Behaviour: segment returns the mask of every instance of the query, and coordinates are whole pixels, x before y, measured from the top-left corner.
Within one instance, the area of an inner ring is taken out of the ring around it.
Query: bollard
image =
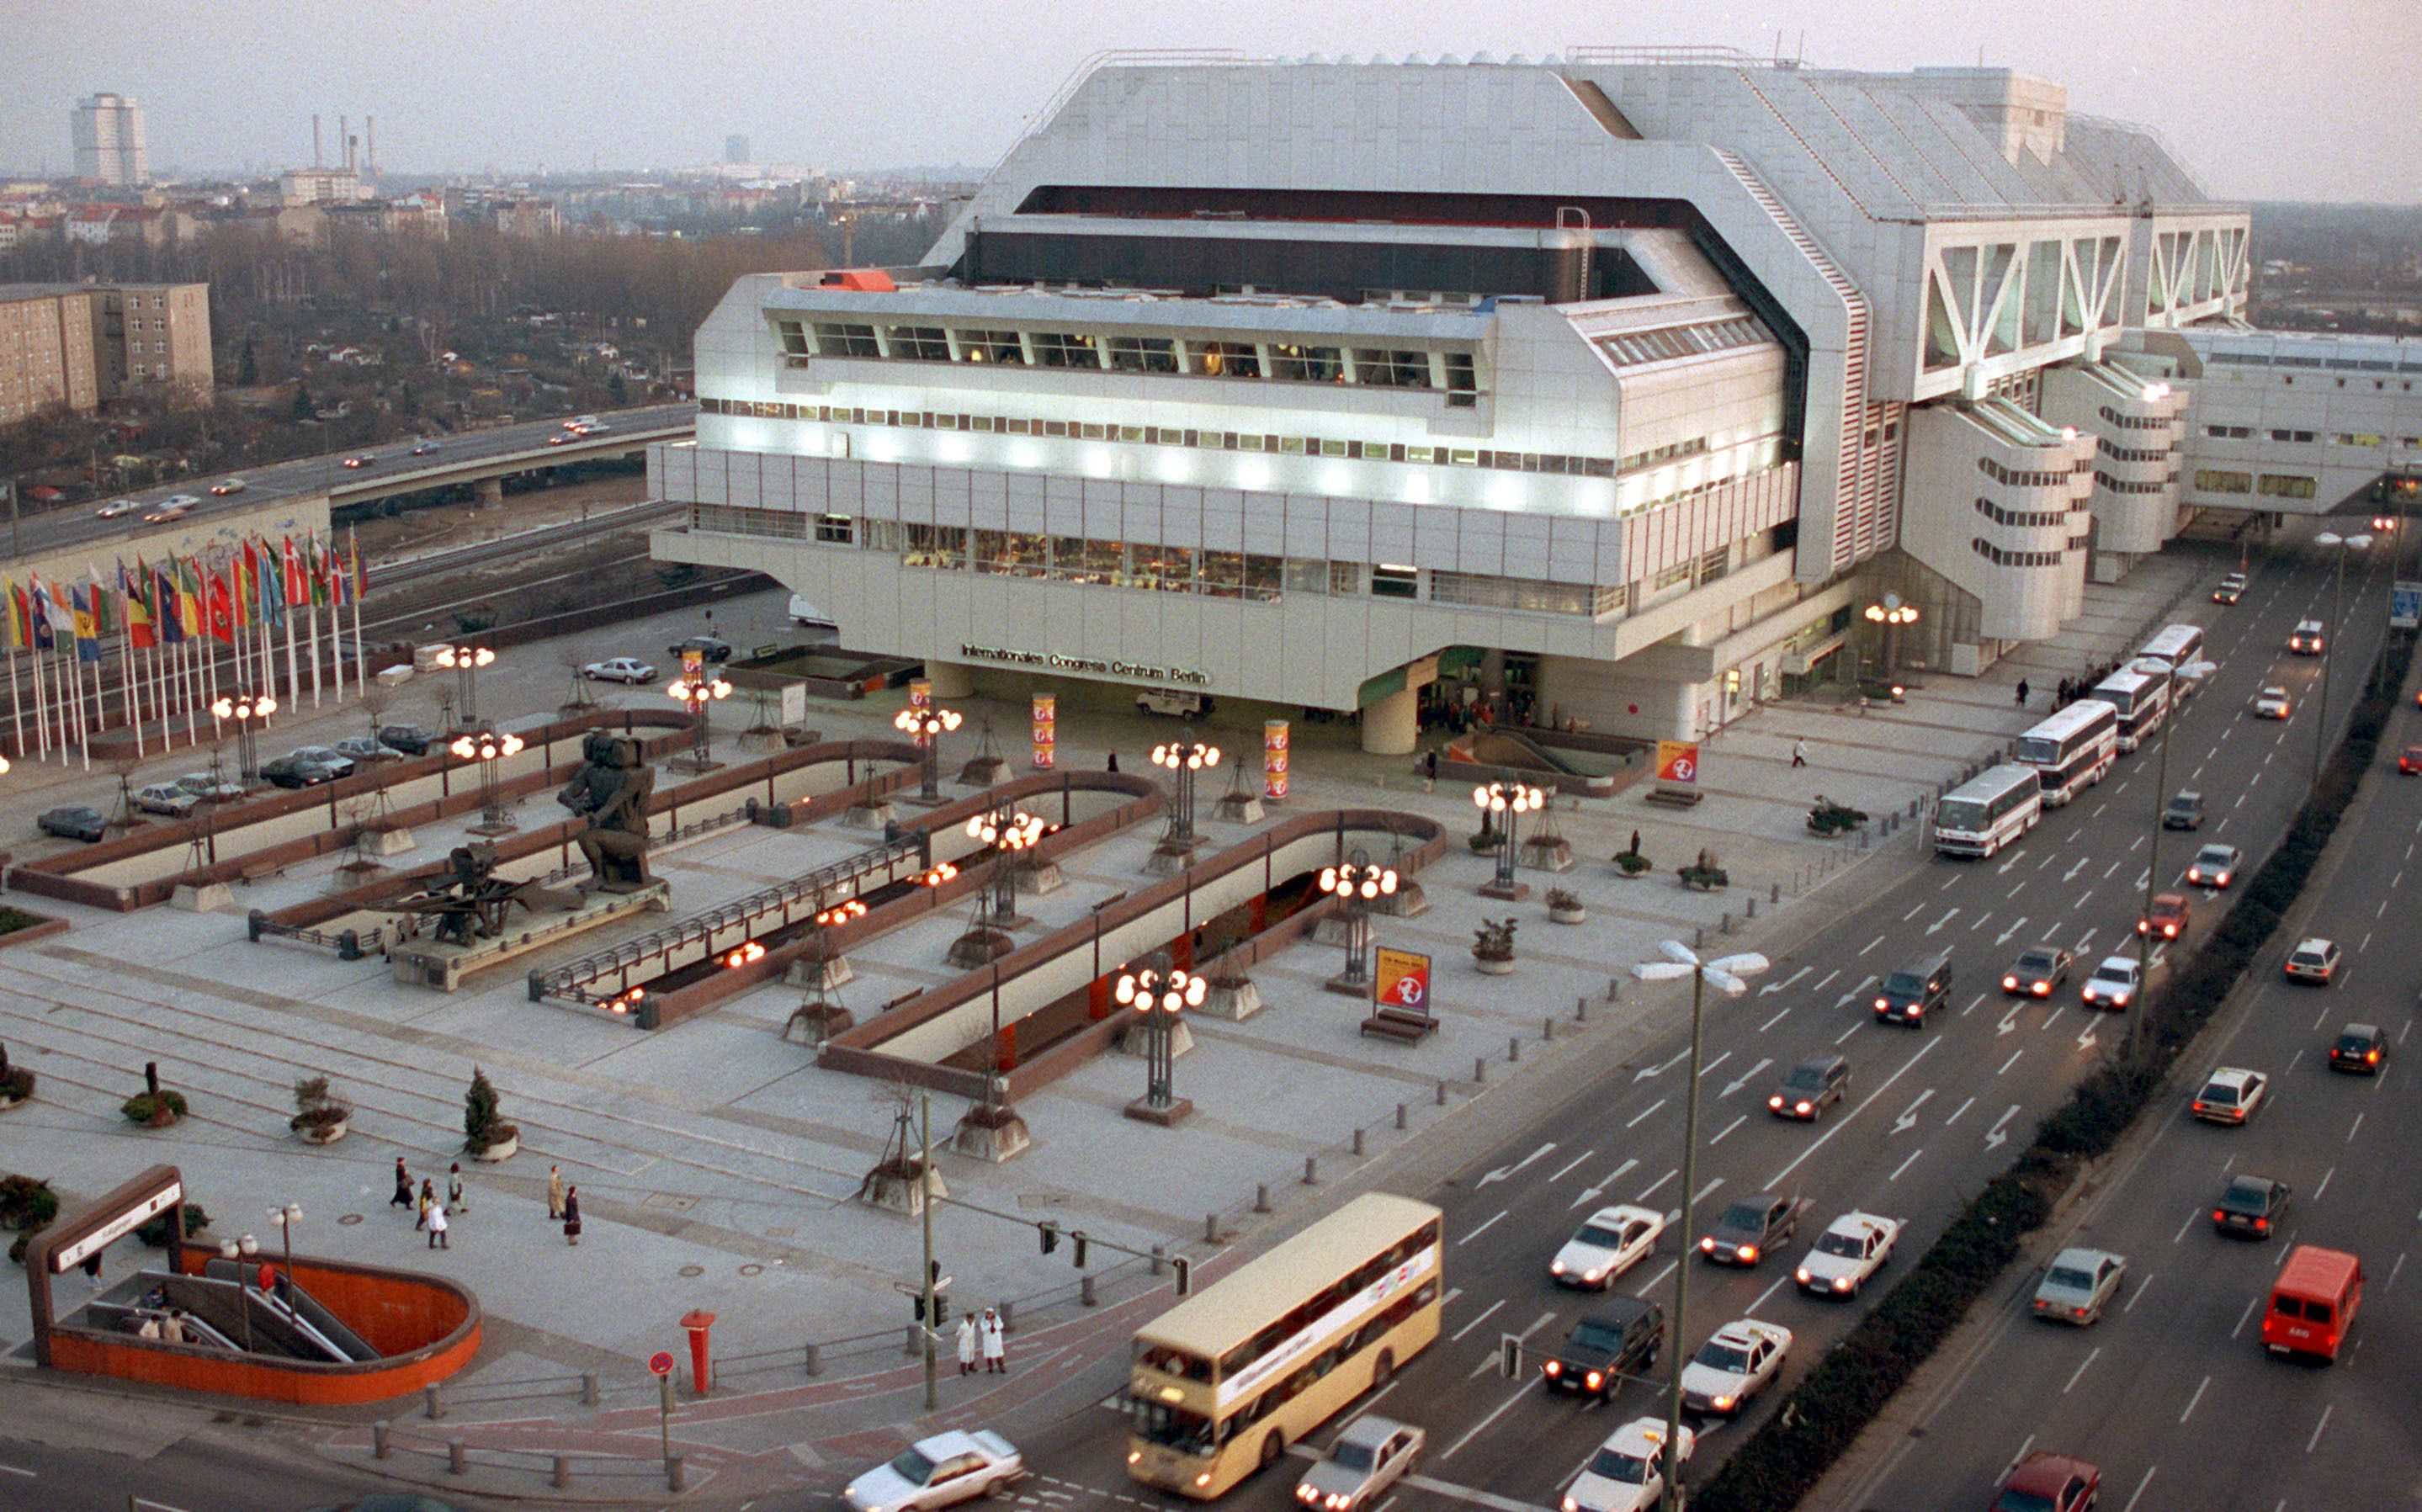
[[[1705,949],[1705,926],[1695,926],[1694,931],[1694,949]]]
[[[1448,1089],[1446,1081],[1442,1079],[1436,1083],[1436,1102],[1438,1106],[1446,1106],[1448,1099]]]
[[[1096,1305],[1094,1274],[1089,1271],[1080,1277],[1080,1304],[1089,1307]]]
[[[1257,1184],[1255,1197],[1252,1210],[1258,1214],[1266,1214],[1272,1211],[1267,1184]]]
[[[448,1441],[448,1474],[463,1475],[468,1473],[467,1450],[465,1441],[456,1438]]]
[[[391,1456],[390,1425],[383,1420],[373,1425],[373,1458],[385,1459]]]
[[[1776,882],[1771,885],[1769,901],[1770,905],[1779,905],[1782,889],[1780,882]]]
[[[913,1322],[905,1327],[904,1340],[904,1355],[914,1358],[920,1354],[921,1343],[920,1331],[919,1324]],[[921,1308],[922,1303],[920,1299],[917,1304]]]
[[[1577,1023],[1586,1022],[1588,1017],[1588,999],[1584,996],[1577,999],[1575,1016]]]
[[[1306,1185],[1316,1185],[1318,1180],[1317,1170],[1317,1157],[1307,1157],[1302,1182]]]
[[[1408,1104],[1401,1102],[1396,1105],[1395,1117],[1395,1126],[1397,1129],[1402,1130],[1408,1128]]]
[[[1363,1128],[1358,1127],[1352,1131],[1351,1145],[1351,1154],[1359,1158],[1365,1154],[1365,1137]]]
[[[550,1484],[557,1488],[567,1488],[571,1484],[571,1460],[568,1455],[557,1454],[553,1457]]]
[[[1477,1083],[1486,1084],[1486,1063],[1485,1057],[1476,1057],[1473,1079]]]
[[[1518,1036],[1509,1036],[1509,1063],[1518,1063],[1520,1058],[1520,1048]]]
[[[1218,1213],[1206,1214],[1205,1220],[1203,1242],[1207,1245],[1216,1245],[1219,1239],[1219,1221]]]
[[[1745,900],[1745,919],[1754,920],[1756,915],[1756,902],[1754,895]]]
[[[1014,1302],[1007,1299],[1001,1299],[995,1305],[995,1310],[998,1315],[1004,1333],[1014,1331]]]
[[[1610,976],[1605,993],[1606,1000],[1611,1001],[1618,1000],[1620,989],[1621,980],[1620,976]]]
[[[1720,917],[1720,934],[1728,935],[1732,932],[1732,913],[1726,909]]]
[[[1154,1244],[1150,1251],[1149,1272],[1152,1276],[1158,1277],[1165,1272],[1167,1261],[1165,1245]]]
[[[804,1373],[810,1378],[821,1375],[820,1345],[811,1342],[804,1345]]]
[[[580,1400],[583,1405],[591,1406],[598,1405],[600,1399],[599,1379],[595,1373],[583,1373],[581,1378]]]
[[[685,1489],[685,1455],[668,1455],[666,1462],[667,1480],[668,1489],[677,1492]]]
[[[1543,1017],[1543,1031],[1542,1035],[1543,1041],[1552,1042],[1555,1036],[1555,1022],[1551,1016]]]
[[[431,1419],[438,1419],[444,1417],[444,1410],[440,1398],[438,1386],[434,1383],[424,1386],[424,1403],[425,1416]]]

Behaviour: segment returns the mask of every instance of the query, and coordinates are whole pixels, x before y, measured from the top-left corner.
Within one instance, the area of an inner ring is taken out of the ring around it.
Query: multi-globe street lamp
[[[1175,790],[1170,827],[1163,843],[1167,848],[1188,849],[1198,842],[1194,827],[1197,773],[1219,764],[1222,754],[1217,747],[1195,740],[1190,727],[1178,741],[1155,746],[1150,757],[1155,764],[1175,774]]]
[[[1362,850],[1356,848],[1343,864],[1324,868],[1316,880],[1322,892],[1342,898],[1345,935],[1345,969],[1337,986],[1366,991],[1371,982],[1369,968],[1371,935],[1369,909],[1376,900],[1395,895],[1401,879],[1393,868],[1372,863]]]
[[[219,698],[210,706],[213,718],[235,724],[238,747],[240,776],[244,782],[256,780],[259,776],[255,733],[255,720],[265,722],[279,707],[274,695],[239,693]]]
[[[942,734],[956,730],[963,721],[963,717],[956,711],[931,705],[904,707],[896,716],[893,722],[896,729],[907,734],[924,752],[920,795],[928,803],[938,803],[939,738]]]
[[[303,1219],[303,1211],[299,1204],[289,1203],[281,1207],[274,1207],[269,1210],[268,1219],[279,1228],[282,1239],[285,1264],[282,1275],[291,1295],[293,1285],[292,1230]]]
[[[496,763],[524,749],[526,744],[518,735],[498,732],[492,728],[482,728],[461,735],[448,747],[457,758],[479,764],[481,823],[473,828],[474,833],[497,834],[515,827],[497,797]]]
[[[1864,618],[1881,627],[1883,638],[1883,673],[1889,683],[1896,674],[1900,633],[1904,627],[1918,622],[1921,612],[1913,606],[1905,604],[1896,593],[1886,592],[1879,602],[1868,605],[1864,611]]]
[[[1510,777],[1474,787],[1472,796],[1476,807],[1488,818],[1498,823],[1500,830],[1497,864],[1492,887],[1499,892],[1511,895],[1516,888],[1517,824],[1519,815],[1544,809],[1546,799],[1542,789],[1523,783]]]
[[[728,698],[732,690],[732,685],[722,677],[701,669],[694,674],[686,672],[668,685],[668,695],[684,705],[692,717],[693,750],[690,760],[692,765],[701,771],[712,765],[710,754],[709,712],[713,703]]]
[[[1005,929],[1016,925],[1016,872],[1023,854],[1038,843],[1046,828],[1041,818],[1005,807],[971,817],[965,827],[965,833],[997,854],[999,864],[993,883],[995,924]]]
[[[1182,1010],[1200,1007],[1208,990],[1205,979],[1180,969],[1161,970],[1148,969],[1121,974],[1114,988],[1114,1000],[1140,1013],[1146,1038],[1148,1075],[1146,1095],[1137,1109],[1140,1116],[1164,1120],[1175,1117],[1182,1108],[1172,1092],[1174,1036]]]
[[[479,724],[476,703],[476,674],[479,669],[494,663],[497,654],[489,647],[466,642],[442,647],[436,656],[436,665],[455,670],[457,677],[457,710],[462,728],[473,728]]]
[[[1671,1362],[1659,1504],[1668,1512],[1681,1505],[1679,1440],[1683,1370],[1688,1354],[1679,1342],[1685,1338],[1687,1299],[1694,1249],[1692,1212],[1697,1191],[1695,1177],[1703,1032],[1704,988],[1711,984],[1727,997],[1740,997],[1746,990],[1745,978],[1765,971],[1769,964],[1765,956],[1751,952],[1706,961],[1676,940],[1664,940],[1658,946],[1664,959],[1633,966],[1633,975],[1642,981],[1665,981],[1691,976],[1692,990],[1680,1195],[1680,1263],[1676,1268]]]

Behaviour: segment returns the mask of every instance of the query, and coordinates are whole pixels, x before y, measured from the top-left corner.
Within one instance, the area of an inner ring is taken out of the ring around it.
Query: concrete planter
[[[332,1144],[342,1139],[349,1131],[349,1119],[339,1119],[334,1122],[322,1125],[304,1125],[295,1129],[298,1138],[307,1144],[321,1145]]]
[[[483,1149],[469,1151],[476,1162],[497,1163],[511,1158],[518,1150],[518,1132],[513,1136]]]
[[[1475,968],[1480,973],[1495,976],[1510,975],[1514,972],[1515,963],[1511,958],[1500,959],[1475,957]]]
[[[1587,917],[1587,910],[1585,906],[1576,906],[1567,908],[1549,908],[1549,916],[1552,921],[1562,924],[1580,924],[1585,921]]]

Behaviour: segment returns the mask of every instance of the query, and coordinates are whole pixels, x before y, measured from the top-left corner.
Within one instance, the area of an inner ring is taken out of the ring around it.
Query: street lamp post
[[[1694,1247],[1692,1214],[1696,1195],[1695,1168],[1702,1048],[1704,987],[1711,984],[1727,997],[1739,997],[1746,991],[1745,978],[1767,970],[1767,958],[1753,952],[1706,961],[1678,941],[1665,940],[1658,947],[1665,959],[1633,966],[1633,974],[1642,981],[1666,981],[1688,975],[1693,981],[1680,1198],[1681,1261],[1675,1269],[1675,1306],[1669,1341],[1672,1379],[1669,1387],[1660,1500],[1665,1512],[1679,1508],[1679,1436],[1688,1289]]]
[[[290,1203],[281,1207],[269,1209],[269,1220],[279,1227],[281,1234],[285,1265],[281,1274],[291,1300],[293,1285],[292,1228],[302,1221],[303,1211],[298,1204]]]
[[[234,1266],[239,1287],[238,1309],[243,1322],[242,1336],[242,1348],[248,1356],[253,1350],[250,1302],[245,1291],[243,1268],[244,1261],[258,1256],[258,1244],[254,1236],[245,1233],[240,1239],[223,1239],[220,1246],[221,1256]]]
[[[492,728],[482,728],[461,735],[448,748],[457,758],[478,764],[482,821],[471,832],[489,836],[504,833],[516,827],[497,797],[496,763],[525,748],[525,743],[518,735],[497,732]]]
[[[217,698],[210,707],[213,717],[235,724],[239,754],[240,778],[246,783],[259,780],[259,773],[254,727],[254,720],[264,721],[277,710],[278,704],[275,697],[267,693],[256,695],[240,693]]]
[[[1516,880],[1518,819],[1521,814],[1544,809],[1545,795],[1540,788],[1520,782],[1510,776],[1484,785],[1475,786],[1471,795],[1477,809],[1500,821],[1499,849],[1494,878],[1488,895],[1514,898],[1521,893]]]
[[[703,771],[714,765],[710,753],[709,711],[713,703],[728,698],[732,690],[732,685],[719,675],[708,672],[701,668],[694,673],[688,670],[667,686],[668,695],[683,704],[692,716],[693,750],[689,762],[693,770]]]
[[[1399,874],[1392,868],[1370,863],[1365,853],[1358,846],[1342,865],[1324,868],[1317,880],[1321,891],[1343,899],[1343,917],[1345,922],[1345,971],[1334,985],[1366,995],[1370,986],[1369,958],[1371,929],[1368,915],[1370,905],[1380,896],[1394,896],[1399,885]]]
[[[2184,681],[2200,679],[2217,669],[2217,663],[2194,662],[2165,669],[2170,678],[2170,701],[2159,735],[2157,780],[2151,797],[2151,812],[2142,918],[2149,921],[2160,872],[2158,854],[2163,834],[2163,819],[2167,799],[2167,761],[2171,732],[2179,717],[2179,701]],[[2139,1027],[2145,1023],[2150,1000],[2151,958],[2154,948],[2152,931],[2148,927],[2140,933],[2139,979],[2127,1032],[2122,1041],[2122,1060],[2132,1061],[2139,1048]],[[2149,660],[2142,665],[2147,668],[2159,665]]]
[[[1201,1006],[1208,988],[1205,979],[1177,968],[1163,971],[1148,969],[1121,974],[1114,988],[1114,1000],[1138,1012],[1146,1035],[1148,1077],[1145,1097],[1128,1106],[1127,1115],[1150,1122],[1172,1124],[1191,1108],[1172,1094],[1174,1037],[1182,1010]]]
[[[964,833],[995,852],[1000,864],[994,881],[994,923],[999,928],[1013,928],[1017,924],[1015,874],[1021,855],[1039,842],[1045,830],[1044,820],[1006,806],[968,819]]]
[[[436,657],[437,666],[453,669],[457,677],[456,711],[463,729],[476,728],[479,723],[476,706],[476,674],[478,669],[493,664],[497,654],[494,650],[485,646],[466,642],[448,645],[440,650]]]
[[[2331,616],[2323,636],[2320,703],[2313,754],[2312,783],[2318,788],[2328,740],[2328,709],[2334,648],[2339,633],[2344,567],[2348,552],[2366,550],[2373,540],[2367,532],[2342,537],[2335,532],[2323,531],[2314,538],[2316,544],[2331,549],[2335,559]]]
[[[953,710],[930,705],[905,707],[896,715],[893,722],[896,729],[906,733],[924,752],[920,796],[928,804],[939,803],[938,780],[939,765],[938,742],[941,734],[957,729],[962,722],[962,716]]]
[[[1189,727],[1180,741],[1156,746],[1150,756],[1155,764],[1174,773],[1175,780],[1171,823],[1161,847],[1164,851],[1192,849],[1198,842],[1194,827],[1196,774],[1206,767],[1216,767],[1221,757],[1219,748],[1195,740]]]
[[[1886,592],[1879,603],[1871,604],[1864,609],[1864,618],[1882,628],[1884,654],[1884,675],[1888,683],[1893,681],[1896,672],[1899,638],[1902,628],[1918,621],[1921,615],[1915,606],[1903,603],[1896,593]]]

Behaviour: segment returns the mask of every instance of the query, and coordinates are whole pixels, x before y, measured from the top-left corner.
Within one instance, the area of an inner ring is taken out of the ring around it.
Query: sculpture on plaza
[[[590,886],[606,892],[632,892],[647,886],[651,880],[645,859],[649,843],[648,810],[654,779],[637,740],[593,731],[583,741],[584,766],[558,795],[558,802],[588,822],[574,841],[590,867]]]
[[[547,890],[533,882],[516,882],[493,875],[498,858],[493,845],[478,843],[455,847],[449,854],[446,871],[424,890],[401,899],[399,911],[416,920],[431,920],[435,941],[464,946],[500,936],[514,905],[534,911],[547,900]]]

